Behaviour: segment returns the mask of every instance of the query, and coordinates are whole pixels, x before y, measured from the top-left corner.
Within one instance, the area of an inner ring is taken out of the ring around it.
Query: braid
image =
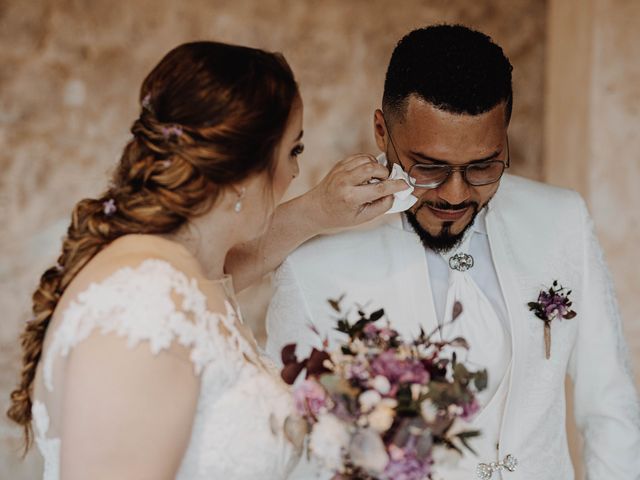
[[[32,444],[31,412],[33,382],[41,355],[46,332],[58,302],[65,290],[81,269],[100,251],[117,238],[131,233],[167,233],[179,229],[194,213],[205,211],[216,197],[217,188],[203,177],[193,165],[177,152],[173,141],[169,142],[156,129],[148,130],[139,119],[132,128],[135,137],[126,147],[110,187],[100,198],[82,200],[74,207],[70,225],[63,243],[57,266],[47,269],[40,279],[40,283],[32,298],[33,319],[28,322],[21,336],[23,366],[19,385],[11,394],[11,405],[7,412],[9,418],[24,427],[26,444],[25,454]],[[105,205],[112,200],[116,211],[109,213]]]

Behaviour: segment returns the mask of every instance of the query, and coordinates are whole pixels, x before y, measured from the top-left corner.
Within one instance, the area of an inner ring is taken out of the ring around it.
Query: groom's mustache
[[[472,207],[476,212],[479,208],[479,204],[476,202],[464,202],[459,204],[453,205],[446,202],[435,202],[425,201],[420,205],[419,209],[420,209],[426,206],[436,209],[441,210],[457,211],[466,209]]]

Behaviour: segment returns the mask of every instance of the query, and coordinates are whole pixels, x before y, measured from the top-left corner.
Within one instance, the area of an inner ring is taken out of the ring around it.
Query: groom
[[[384,308],[392,324],[406,338],[442,325],[442,337],[464,336],[471,346],[467,360],[489,370],[489,386],[480,399],[482,408],[473,425],[483,432],[475,446],[478,456],[466,454],[455,467],[444,468],[441,475],[448,480],[483,478],[511,480],[568,480],[574,478],[565,431],[565,374],[569,374],[575,386],[575,417],[585,439],[584,456],[588,479],[629,480],[640,478],[640,416],[637,396],[631,377],[612,287],[586,206],[578,194],[505,174],[509,166],[508,128],[512,109],[511,65],[501,49],[489,37],[465,27],[438,25],[416,30],[403,37],[392,54],[385,81],[382,109],[374,113],[374,131],[382,165],[398,164],[409,173],[417,202],[406,213],[390,215],[367,229],[317,237],[301,245],[282,263],[275,276],[276,290],[267,315],[268,351],[276,358],[284,344],[295,342],[310,349],[321,341],[309,328],[310,323],[332,340],[337,339],[327,300],[342,297],[343,308],[362,305],[367,309]],[[310,232],[299,224],[327,213],[302,197],[279,208],[265,252],[274,264]],[[551,320],[547,325],[530,310],[528,303],[537,301],[541,290],[548,291],[555,280],[569,291],[575,318]],[[519,461],[515,472],[497,471],[476,478],[476,466],[501,462],[509,454]],[[463,315],[450,324],[452,304],[458,300],[464,307]]]

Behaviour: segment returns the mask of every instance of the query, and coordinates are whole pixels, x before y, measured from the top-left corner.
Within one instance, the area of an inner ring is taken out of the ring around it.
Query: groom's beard
[[[404,212],[408,221],[420,238],[423,245],[427,248],[439,253],[446,253],[459,245],[467,231],[473,225],[478,214],[489,202],[491,198],[481,206],[476,202],[469,202],[455,206],[443,203],[438,203],[424,202],[415,213],[408,211]],[[469,207],[473,209],[473,214],[471,219],[461,232],[455,234],[451,233],[451,228],[454,222],[444,222],[439,233],[433,235],[421,226],[417,218],[417,212],[426,206],[430,206],[442,210],[460,210]]]

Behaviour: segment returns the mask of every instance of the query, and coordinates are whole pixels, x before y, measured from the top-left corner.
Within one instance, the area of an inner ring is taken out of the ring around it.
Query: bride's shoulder
[[[208,281],[196,259],[177,249],[167,246],[167,242],[150,236],[141,236],[121,239],[98,254],[81,270],[69,286],[59,304],[60,310],[73,303],[83,303],[100,301],[102,303],[111,301],[123,306],[128,302],[139,305],[161,297],[170,298],[175,308],[182,310],[188,309],[196,313],[200,310],[207,310],[218,313],[226,313],[225,291],[222,284]]]
[[[226,322],[225,315],[232,315],[222,293],[212,288],[202,289],[199,267],[181,258],[145,250],[115,250],[99,255],[82,269],[59,304],[54,315],[45,363],[45,378],[51,387],[53,359],[59,354],[65,356],[72,349],[81,353],[85,361],[95,353],[107,348],[121,353],[138,344],[147,344],[153,357],[164,351],[193,363],[199,372],[216,355],[221,324]]]

